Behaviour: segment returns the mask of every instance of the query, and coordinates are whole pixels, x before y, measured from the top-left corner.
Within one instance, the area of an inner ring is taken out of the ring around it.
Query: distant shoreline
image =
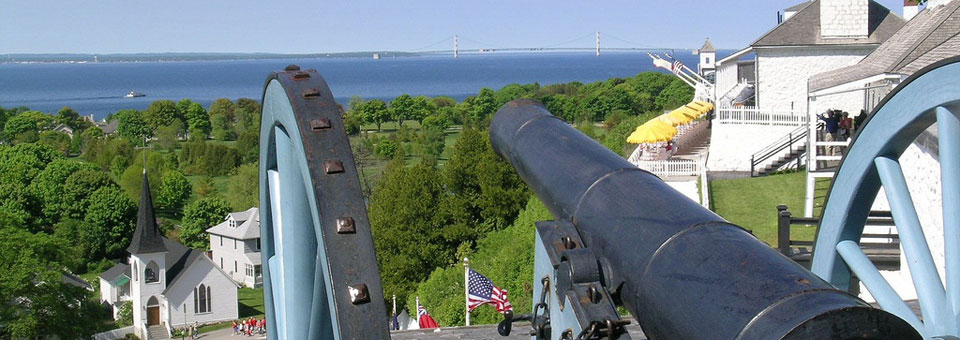
[[[20,53],[0,54],[0,64],[68,63],[73,64],[96,63],[167,62],[204,61],[257,60],[343,58],[372,58],[376,55],[381,58],[414,57],[452,53],[447,51],[413,52],[385,51],[365,51],[357,52],[294,54],[264,53],[142,53],[120,54],[87,54],[65,53],[42,54]],[[539,53],[578,52],[579,50],[511,49],[490,50],[482,52],[472,50],[468,51],[464,50],[460,51],[460,55],[472,55],[492,53]],[[607,49],[608,52],[647,51],[644,49]],[[667,49],[678,51],[691,51],[691,49]]]

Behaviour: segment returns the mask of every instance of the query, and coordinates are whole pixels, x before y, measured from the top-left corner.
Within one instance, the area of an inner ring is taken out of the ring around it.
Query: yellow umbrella
[[[671,114],[678,115],[682,115],[688,117],[692,120],[700,117],[703,113],[696,109],[688,106],[684,106],[673,111]]]
[[[657,119],[662,121],[672,126],[676,126],[686,124],[690,120],[685,117],[677,117],[668,113],[660,116]]]
[[[698,101],[694,102],[694,103],[699,105],[703,107],[705,111],[703,112],[707,112],[714,109],[714,104],[709,102],[703,101]]]
[[[676,135],[677,131],[673,126],[655,119],[647,122],[640,126],[627,138],[627,142],[632,144],[651,143],[671,140]]]
[[[676,110],[668,114],[669,116],[677,118],[681,123],[680,122],[681,125],[686,124],[688,124],[696,118],[696,113],[692,113],[688,115],[686,110]]]

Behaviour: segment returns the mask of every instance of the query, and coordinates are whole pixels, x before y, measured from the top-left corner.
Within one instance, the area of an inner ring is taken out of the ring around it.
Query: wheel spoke
[[[960,159],[952,156],[960,154],[960,119],[951,111],[943,107],[938,107],[936,111],[938,126],[939,153],[948,157],[940,157],[942,202],[942,218],[944,237],[946,289],[946,295],[954,316],[955,326],[960,316],[960,228],[960,186]]]
[[[896,225],[918,297],[925,324],[931,327],[928,331],[940,335],[946,322],[946,309],[944,288],[925,238],[899,162],[893,159],[881,156],[875,159],[877,170],[890,205],[892,214]]]
[[[864,284],[868,290],[882,308],[910,323],[913,327],[922,333],[924,332],[923,324],[902,299],[882,276],[877,269],[860,248],[856,242],[846,240],[840,242],[837,246],[837,251],[850,268]]]
[[[284,290],[281,286],[283,274],[283,267],[280,261],[283,253],[281,231],[282,233],[281,222],[282,224],[280,204],[281,198],[279,174],[277,170],[273,169],[267,171],[267,178],[269,190],[272,236],[274,253],[268,260],[270,268],[269,277],[272,284],[271,289],[274,301],[284,301]],[[284,309],[279,304],[274,304],[274,311],[278,324],[285,324],[285,316]],[[285,336],[285,327],[277,327],[278,337],[284,340]]]
[[[309,206],[307,202],[305,185],[299,166],[299,154],[290,137],[283,129],[277,127],[275,131],[279,185],[280,231],[275,239],[283,244],[283,252],[280,260],[282,268],[282,278],[279,282],[284,292],[283,306],[286,308],[285,325],[280,325],[290,331],[295,330],[301,332],[296,334],[286,333],[288,338],[307,338],[305,325],[310,323],[311,305],[313,289],[304,289],[305,282],[312,282],[314,274],[317,242],[313,230]],[[302,212],[290,214],[282,212]]]

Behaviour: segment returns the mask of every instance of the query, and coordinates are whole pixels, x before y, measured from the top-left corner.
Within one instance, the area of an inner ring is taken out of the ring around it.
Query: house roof
[[[809,79],[808,86],[811,92],[825,89],[882,74],[892,74],[909,75],[926,66],[946,58],[960,54],[960,1],[953,1],[945,5],[926,9],[920,12],[899,31],[865,58],[860,63],[832,71],[815,75]]]
[[[200,261],[208,261],[214,269],[220,272],[226,277],[235,285],[240,286],[208,258],[204,255],[202,251],[189,248],[177,242],[164,238],[163,239],[169,250],[166,257],[167,269],[166,273],[167,283],[162,295],[167,295],[170,289],[176,285],[182,277],[180,274],[189,272],[191,267]]]
[[[99,275],[99,277],[109,282],[113,282],[117,278],[122,275],[130,277],[130,266],[125,263],[119,263]]]
[[[149,184],[146,174],[144,172],[142,182],[141,195],[136,226],[130,245],[128,246],[127,251],[132,254],[139,254],[163,252],[168,251],[164,244],[163,238],[156,221]]]
[[[88,290],[92,291],[93,289],[92,285],[82,278],[73,274],[67,273],[63,273],[61,278],[64,283],[79,287]]]
[[[248,259],[251,264],[256,265],[261,265],[261,253],[259,252],[255,252],[253,253],[244,253],[244,256]]]
[[[784,12],[795,12],[800,10],[804,8],[812,2],[813,1],[806,1],[804,2],[803,2],[785,9]]]
[[[107,122],[102,122],[96,123],[97,126],[101,128],[102,131],[106,134],[112,134],[116,132],[118,125],[118,119],[114,119]]]
[[[864,39],[843,38],[835,39],[822,39],[820,35],[820,0],[801,3],[802,8],[789,18],[755,41],[751,46],[756,47],[829,45],[844,45],[879,44],[885,41],[897,32],[904,25],[905,20],[882,5],[873,0],[869,2],[869,15],[868,19],[869,35]]]
[[[229,213],[221,223],[207,229],[208,233],[219,235],[241,240],[259,238],[260,236],[259,211],[255,206],[245,211]],[[230,227],[230,219],[236,221],[236,227]]]
[[[699,50],[699,52],[703,53],[704,52],[716,52],[716,50],[710,41],[708,37],[705,42]]]

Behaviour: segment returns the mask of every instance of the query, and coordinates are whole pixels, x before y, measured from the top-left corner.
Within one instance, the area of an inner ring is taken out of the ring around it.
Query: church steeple
[[[163,240],[156,221],[149,185],[146,173],[144,172],[136,228],[130,245],[126,250],[132,254],[139,254],[163,252],[168,251],[164,244]]]

